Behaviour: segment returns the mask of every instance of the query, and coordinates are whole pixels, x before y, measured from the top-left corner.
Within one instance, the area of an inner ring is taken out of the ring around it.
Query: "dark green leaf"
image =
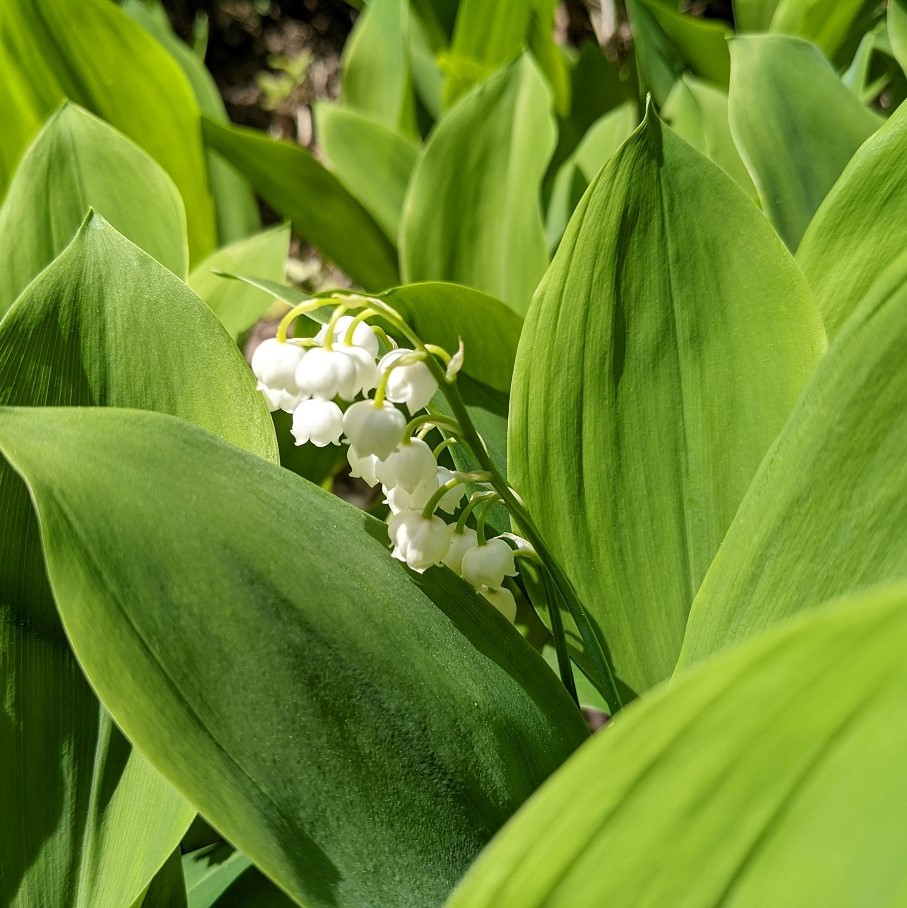
[[[270,139],[264,134],[248,129],[224,126],[208,119],[202,119],[206,143],[222,155],[242,173],[270,206],[292,222],[297,233],[318,248],[358,283],[372,291],[382,290],[399,282],[394,248],[373,219],[329,171],[300,146]]]
[[[56,410],[6,410],[0,417],[0,447],[29,485],[38,513],[51,584],[73,648],[93,684],[124,731],[221,832],[299,901],[311,906],[438,905],[490,836],[587,735],[582,720],[551,671],[502,616],[445,569],[417,576],[389,557],[384,526],[324,491],[179,419],[149,412],[73,408]]]

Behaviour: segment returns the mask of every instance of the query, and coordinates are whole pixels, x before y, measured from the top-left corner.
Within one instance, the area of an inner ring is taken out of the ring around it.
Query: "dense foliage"
[[[183,43],[152,0],[13,0],[0,4],[0,819],[0,904],[32,908],[271,906],[895,905],[907,900],[907,719],[907,74],[906,0],[735,0],[731,24],[662,0],[619,3],[620,39],[571,47],[555,39],[556,0],[367,0],[343,52],[341,97],[315,106],[318,152],[230,123],[200,46]],[[293,236],[331,263],[336,287],[287,280]],[[354,476],[366,494],[366,511],[331,493],[336,478]],[[263,228],[258,198],[283,221]]]

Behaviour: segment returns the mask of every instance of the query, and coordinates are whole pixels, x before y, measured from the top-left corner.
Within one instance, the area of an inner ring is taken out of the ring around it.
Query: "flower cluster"
[[[441,424],[448,430],[457,428],[453,421],[420,413],[438,392],[440,380],[452,381],[462,361],[462,349],[453,357],[436,347],[414,344],[416,349],[398,347],[381,331],[364,320],[376,310],[367,308],[355,317],[344,313],[351,306],[341,305],[313,339],[295,339],[284,336],[289,317],[282,326],[284,334],[261,343],[252,357],[252,368],[270,409],[293,413],[292,431],[297,444],[311,443],[317,446],[347,443],[351,474],[373,487],[380,484],[390,511],[388,530],[395,557],[419,573],[442,563],[472,584],[483,596],[511,620],[516,616],[516,602],[504,579],[516,576],[513,548],[503,536],[485,540],[483,515],[499,497],[489,486],[490,474],[456,472],[438,463],[437,452],[455,441],[455,432],[434,450],[424,439]],[[467,526],[467,518],[479,507],[475,530]],[[468,481],[481,487],[466,502]],[[442,372],[436,355],[445,361],[447,368]]]

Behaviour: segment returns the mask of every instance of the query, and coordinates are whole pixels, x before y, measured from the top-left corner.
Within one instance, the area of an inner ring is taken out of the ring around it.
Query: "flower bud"
[[[405,404],[411,415],[427,406],[438,390],[438,384],[425,362],[418,361],[407,365],[395,366],[388,376],[386,387],[386,398],[394,402]],[[403,356],[415,354],[413,350],[402,348],[387,353],[378,363],[378,371],[383,374],[398,360]]]
[[[402,443],[391,453],[376,464],[376,477],[388,490],[399,486],[410,492],[414,491],[420,482],[427,480],[437,481],[437,464],[431,448],[419,438],[414,437]]]
[[[311,399],[301,402],[293,414],[292,433],[298,446],[310,441],[317,447],[324,447],[330,444],[339,445],[342,432],[343,414],[339,407],[332,401]]]
[[[405,435],[406,423],[405,416],[391,404],[385,403],[377,408],[371,399],[355,403],[348,408],[343,418],[343,429],[359,456],[374,455],[379,458],[387,458],[400,443]]]
[[[272,391],[285,390],[292,394],[297,393],[296,372],[305,351],[299,345],[289,342],[282,342],[275,338],[270,338],[261,342],[255,350],[251,360],[251,367],[254,375],[263,386]]]
[[[478,592],[512,623],[516,620],[517,607],[515,599],[512,593],[506,588],[497,589],[481,588]]]
[[[426,519],[419,511],[402,511],[392,517],[388,525],[389,536],[394,546],[393,557],[404,562],[411,568],[420,573],[429,567],[441,563],[448,551],[450,543],[451,529],[442,519],[434,515]]]
[[[462,561],[462,576],[477,588],[484,586],[494,589],[501,589],[505,576],[516,576],[517,572],[514,563],[513,552],[509,545],[501,538],[496,538],[477,546],[464,554]]]
[[[301,392],[323,400],[331,400],[337,396],[347,401],[354,399],[357,393],[357,370],[355,362],[351,357],[336,351],[328,351],[319,347],[309,349],[299,364],[296,371],[296,382]]]
[[[350,467],[350,475],[355,478],[360,478],[371,487],[377,485],[378,481],[375,475],[375,467],[377,460],[374,454],[360,455],[351,444],[348,449],[348,460]]]
[[[443,563],[458,575],[462,576],[462,559],[465,554],[477,545],[477,535],[475,530],[465,527],[461,532],[453,531],[449,551]]]
[[[466,487],[464,483],[459,483],[448,491],[440,500],[438,504],[438,509],[449,514],[454,514],[463,498],[466,494]],[[440,487],[454,478],[453,473],[447,468],[439,466],[437,470],[437,488],[441,488]]]

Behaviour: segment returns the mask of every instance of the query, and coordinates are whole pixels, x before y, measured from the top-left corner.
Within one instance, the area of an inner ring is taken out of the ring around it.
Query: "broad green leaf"
[[[834,336],[878,277],[907,245],[907,225],[904,214],[907,209],[907,105],[902,105],[886,124],[859,149],[809,224],[797,253],[797,260],[817,299],[829,336]]]
[[[303,239],[317,247],[358,283],[374,292],[399,283],[396,256],[393,246],[366,210],[341,184],[333,175],[300,146],[286,142],[273,140],[254,130],[225,126],[203,118],[203,129],[206,143],[237,168],[271,207],[292,222],[294,229]]]
[[[780,0],[771,22],[771,32],[800,36],[815,43],[828,58],[832,58],[847,37],[855,21],[863,10],[872,4],[866,0]]]
[[[664,104],[678,76],[688,69],[723,86],[728,86],[730,67],[726,40],[731,31],[726,23],[698,18],[677,12],[676,6],[660,0],[628,0],[627,7],[634,33],[634,45],[643,87],[651,92],[657,103]]]
[[[731,40],[732,74],[729,101],[730,125],[737,147],[759,193],[763,209],[790,249],[795,251],[811,219],[859,146],[881,125],[882,120],[852,96],[816,46],[798,38],[770,35],[737,37]]]
[[[689,75],[683,75],[676,84],[660,113],[678,135],[721,167],[752,199],[757,197],[756,189],[734,143],[730,130],[727,94],[706,82]]]
[[[188,902],[180,849],[176,848],[152,881],[145,895],[135,904],[134,908],[190,908]]]
[[[736,28],[738,32],[751,31],[766,31],[770,28],[772,19],[779,4],[780,0],[733,0],[733,9]]]
[[[907,385],[907,258],[903,254],[872,288],[836,338],[787,423],[764,460],[701,587],[692,610],[679,665],[686,666],[831,597],[907,574],[907,401],[903,390]]]
[[[0,132],[0,198],[1,200],[28,144],[40,128],[44,118],[32,109],[13,64],[4,54],[0,52],[0,83],[3,87],[0,97],[0,120],[3,124],[3,128]]]
[[[893,54],[903,71],[907,75],[907,0],[890,0],[888,5],[887,22],[888,33]]]
[[[63,635],[46,577],[36,522],[25,486],[4,462],[0,467],[0,719],[0,814],[18,832],[0,852],[0,902],[51,908],[61,906],[128,905],[135,900],[176,845],[194,813],[183,800],[120,735],[84,679]],[[174,412],[272,460],[276,450],[269,418],[242,357],[212,314],[182,282],[95,215],[91,216],[67,249],[28,287],[0,324],[0,405],[124,405]]]
[[[283,281],[289,250],[289,226],[279,225],[216,251],[197,267],[189,277],[189,285],[215,313],[234,340],[239,340],[265,313],[272,304],[272,299],[268,294],[250,285],[223,279],[216,271],[240,271],[255,270],[268,280]]]
[[[0,209],[0,235],[9,238],[0,256],[0,315],[5,312],[32,279],[67,246],[80,227],[90,206],[94,208],[122,233],[183,279],[188,267],[185,215],[181,198],[169,177],[145,152],[107,124],[75,105],[66,104],[50,118],[25,154]]]
[[[567,55],[563,47],[555,40],[554,29],[555,10],[558,5],[557,0],[536,0],[532,10],[532,17],[527,38],[527,46],[547,80],[553,94],[554,108],[559,117],[568,115],[571,107],[571,81]]]
[[[549,248],[553,250],[561,238],[571,216],[588,186],[600,170],[634,130],[638,124],[636,103],[627,101],[603,116],[591,126],[574,152],[562,165],[553,184],[546,219],[546,236]]]
[[[188,894],[188,908],[283,908],[296,904],[260,872],[247,857],[224,843],[206,847],[183,857],[183,866]]]
[[[539,200],[541,181],[554,146],[555,130],[549,109],[550,95],[540,72],[528,56],[521,57],[464,97],[437,126],[415,168],[405,200],[401,231],[400,252],[404,282],[443,280],[469,285],[501,299],[519,313],[524,313],[548,261]]]
[[[534,797],[483,854],[449,903],[450,908],[565,906],[748,906],[821,905],[830,908],[902,904],[906,890],[904,802],[907,797],[907,727],[902,718],[907,688],[907,587],[900,584],[839,603],[736,649],[635,704],[584,747]]]
[[[174,34],[166,12],[158,0],[127,0],[123,5],[124,11],[139,23],[163,46],[179,65],[191,85],[201,112],[215,121],[227,124],[229,120],[218,88],[200,56]],[[235,170],[214,152],[206,151],[208,182],[215,204],[218,237],[220,244],[229,244],[248,236],[261,229],[261,220],[256,201],[247,182],[240,177]]]
[[[394,131],[401,129],[407,133],[415,133],[413,97],[409,68],[409,0],[370,0],[357,22],[345,46],[341,65],[343,73],[341,101],[343,105]]]
[[[109,0],[83,0],[78,5],[78,15],[74,15],[71,0],[23,0],[0,4],[0,56],[5,57],[15,83],[11,92],[24,100],[41,122],[67,98],[95,113],[146,150],[170,174],[186,205],[190,258],[196,262],[216,245],[213,208],[207,186],[204,156],[199,133],[199,109],[189,83],[175,61],[154,39]],[[10,101],[0,101],[0,112]]]
[[[523,49],[532,19],[532,6],[538,0],[504,0],[491,4],[483,0],[460,0],[450,50],[442,64],[448,73],[444,88],[444,102],[448,107],[477,84],[488,79],[496,70],[513,60]]]
[[[74,650],[96,689],[127,735],[226,837],[297,900],[309,906],[438,905],[491,835],[588,734],[562,685],[508,622],[446,569],[417,576],[389,556],[385,526],[309,483],[176,418],[146,412],[72,408],[53,411],[7,410],[0,417],[0,448],[28,483],[39,514],[50,582]]]
[[[797,267],[761,214],[727,175],[671,132],[652,113],[592,184],[578,208],[529,311],[518,350],[511,401],[508,475],[604,636],[619,678],[638,693],[669,675],[676,661],[691,601],[762,458],[800,394],[826,344],[816,306]]]
[[[357,112],[335,104],[323,102],[316,105],[316,120],[319,139],[330,169],[364,207],[380,226],[392,243],[396,243],[406,188],[418,155],[418,147],[412,140]]]

